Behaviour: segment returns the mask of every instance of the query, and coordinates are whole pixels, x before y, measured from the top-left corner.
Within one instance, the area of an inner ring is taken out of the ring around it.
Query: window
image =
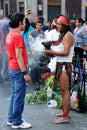
[[[85,19],[87,22],[87,7],[85,7]]]
[[[37,0],[37,8],[38,16],[42,16],[43,14],[43,0]]]
[[[24,13],[24,2],[19,2],[19,11],[20,13]]]
[[[8,16],[8,3],[5,3],[5,16]]]

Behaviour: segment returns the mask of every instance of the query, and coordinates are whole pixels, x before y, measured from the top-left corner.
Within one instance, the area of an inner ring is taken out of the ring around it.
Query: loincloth
[[[56,67],[55,78],[58,80],[60,76],[62,71],[63,65],[65,65],[65,69],[67,74],[69,78],[69,84],[71,84],[71,77],[72,67],[72,63],[70,62],[57,62]]]

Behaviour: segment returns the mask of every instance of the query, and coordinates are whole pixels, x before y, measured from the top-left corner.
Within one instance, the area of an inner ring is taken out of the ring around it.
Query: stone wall
[[[72,0],[72,3],[71,0],[66,0],[66,13],[68,13],[70,18],[71,19],[75,19],[77,17],[81,17],[81,0],[74,0],[76,1]]]

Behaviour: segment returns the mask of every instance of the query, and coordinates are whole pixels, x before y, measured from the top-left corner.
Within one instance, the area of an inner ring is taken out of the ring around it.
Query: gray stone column
[[[66,6],[65,8],[66,4],[66,0],[61,0],[61,14],[65,15],[65,11],[66,9],[65,10]]]
[[[0,10],[1,8],[1,0],[0,1]]]
[[[81,7],[81,16],[84,20],[85,18],[85,5],[87,4],[87,0],[81,0],[81,4],[82,2]]]
[[[48,16],[48,0],[43,0],[43,12],[44,22],[46,23],[48,18],[47,14]]]
[[[32,12],[37,14],[37,0],[28,0],[28,6],[31,11]]]
[[[37,0],[27,0],[28,2],[28,7],[31,11],[31,14],[27,17],[29,17],[30,22],[36,22],[37,20]]]

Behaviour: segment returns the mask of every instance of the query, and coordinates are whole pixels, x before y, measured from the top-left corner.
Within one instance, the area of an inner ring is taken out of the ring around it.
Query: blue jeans
[[[19,70],[11,70],[10,68],[9,73],[9,74],[11,82],[12,90],[10,102],[8,116],[8,121],[12,123],[14,125],[18,125],[22,124],[23,120],[22,119],[22,115],[24,108],[24,101],[26,90],[26,85],[22,72]]]

